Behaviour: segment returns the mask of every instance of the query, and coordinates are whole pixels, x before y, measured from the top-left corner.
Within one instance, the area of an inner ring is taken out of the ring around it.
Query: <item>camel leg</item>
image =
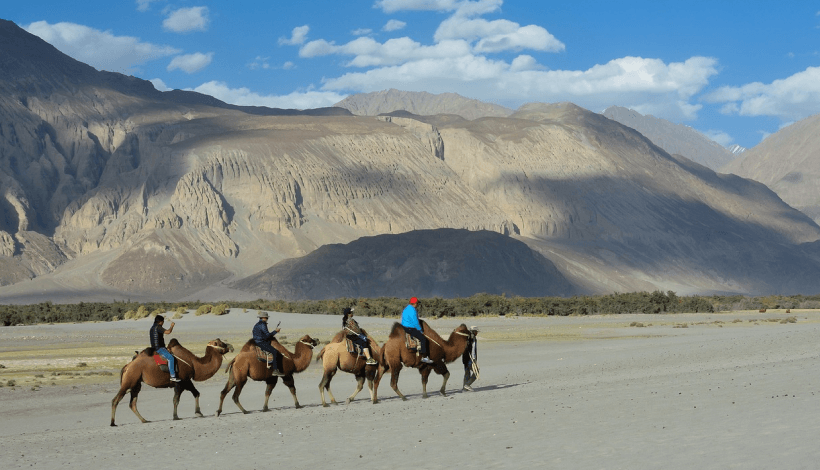
[[[356,377],[357,381],[357,387],[351,396],[349,396],[347,400],[347,404],[350,404],[355,398],[358,393],[362,390],[364,383],[365,377],[363,376],[358,376],[360,377]]]
[[[445,388],[447,388],[447,381],[450,377],[450,371],[448,370],[446,365],[442,364],[436,364],[436,374],[440,374],[444,377],[444,381],[441,384],[441,388],[438,392],[443,396],[447,397],[447,392],[444,391]]]
[[[391,374],[391,386],[396,393],[402,400],[406,401],[407,399],[400,391],[398,387],[398,381],[399,377],[400,367],[392,367]]]
[[[195,415],[198,417],[204,417],[201,412],[199,399],[200,397],[200,393],[194,385],[192,380],[189,380],[182,383],[186,385],[184,385],[184,389],[190,391],[194,397],[195,401]]]
[[[112,401],[111,422],[110,426],[116,426],[115,421],[115,417],[116,409],[123,397],[128,392],[128,388],[122,386]]]
[[[293,374],[283,377],[283,382],[289,389],[293,397],[295,405],[295,408],[299,409],[303,407],[299,403],[297,398]]]
[[[186,389],[182,382],[176,382],[174,386],[174,390],[173,405],[174,406],[173,413],[173,420],[181,420],[178,416],[178,406],[182,392]]]
[[[420,368],[421,379],[423,391],[423,398],[428,398],[427,388],[427,384],[429,379],[429,376],[431,371],[429,367]]]
[[[264,405],[262,411],[265,412],[270,411],[268,405],[269,399],[273,389],[276,385],[278,380],[278,376],[273,376],[266,379],[265,381],[267,385],[266,387]]]
[[[372,385],[373,383],[371,394],[372,403],[374,404],[378,403],[378,398],[377,394],[379,385],[382,377],[385,371],[385,369],[380,365],[377,370],[373,379],[372,380]]]
[[[221,415],[223,402],[225,398],[230,391],[235,385],[234,375],[231,372],[227,382],[220,394],[220,400],[219,407],[216,413],[217,417]]]
[[[333,404],[338,404],[335,399],[330,388],[330,383],[336,372],[336,368],[332,371],[326,371],[319,385],[320,392],[322,400],[322,406],[327,407],[330,405],[325,402],[325,391],[326,389],[330,399]]]
[[[234,402],[237,406],[245,415],[249,412],[243,408],[239,401],[239,396],[243,388],[247,381],[247,376],[243,379],[241,378],[237,380],[232,398]]]
[[[375,396],[375,392],[374,383],[373,379],[367,379],[367,385],[370,395],[372,403],[376,403],[377,401]]]
[[[142,423],[147,423],[149,422],[142,417],[137,408],[137,400],[139,392],[141,388],[141,382],[139,382],[131,388],[131,392],[130,405],[129,405],[131,409]]]

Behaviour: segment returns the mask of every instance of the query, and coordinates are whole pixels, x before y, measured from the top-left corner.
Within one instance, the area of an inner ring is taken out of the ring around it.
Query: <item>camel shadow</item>
[[[462,389],[457,391],[463,393],[473,393],[483,391],[488,391],[501,390],[509,388],[517,387],[525,384],[523,383],[515,383],[511,384],[497,384],[481,386],[481,387],[472,386],[474,392],[470,392]]]

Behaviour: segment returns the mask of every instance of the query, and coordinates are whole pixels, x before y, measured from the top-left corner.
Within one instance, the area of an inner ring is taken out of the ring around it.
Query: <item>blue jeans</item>
[[[175,377],[175,359],[173,355],[165,348],[158,348],[155,352],[167,360],[168,364],[169,370],[171,377]]]

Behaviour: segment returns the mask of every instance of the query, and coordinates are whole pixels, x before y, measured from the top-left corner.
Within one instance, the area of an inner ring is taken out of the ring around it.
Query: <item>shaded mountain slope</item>
[[[342,297],[415,296],[449,298],[483,293],[529,296],[571,295],[575,290],[548,260],[521,242],[494,232],[447,229],[413,231],[401,234],[364,237],[344,245],[338,244],[325,245],[303,257],[285,260],[260,273],[236,282],[232,287],[268,297],[291,299],[322,299]]]
[[[820,113],[793,124],[768,137],[762,142],[725,166],[722,171],[736,174],[745,178],[750,178],[765,184],[778,194],[785,202],[805,213],[820,223]]]

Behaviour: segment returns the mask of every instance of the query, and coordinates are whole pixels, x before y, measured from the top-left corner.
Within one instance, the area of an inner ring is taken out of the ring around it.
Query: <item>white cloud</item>
[[[293,62],[289,61],[287,61],[282,65],[282,69],[286,70],[290,70],[296,68],[296,66]]]
[[[192,7],[190,8],[183,8],[172,11],[169,15],[163,22],[163,28],[169,31],[180,33],[184,33],[194,31],[206,31],[210,21],[208,17],[210,10],[206,7]]]
[[[302,25],[304,26],[295,27],[292,31],[291,38],[279,38],[278,43],[280,45],[301,45],[306,41],[307,35],[310,29],[308,25]]]
[[[589,109],[602,109],[614,104],[629,107],[645,114],[650,114],[672,120],[693,119],[701,106],[689,103],[689,99],[707,85],[709,77],[717,73],[715,58],[694,57],[684,62],[666,64],[660,60],[635,57],[626,57],[582,71],[558,70],[537,70],[537,63],[528,56],[520,56],[511,63],[473,55],[463,55],[450,58],[425,58],[397,65],[380,67],[363,72],[349,73],[337,78],[324,80],[323,90],[369,92],[392,88],[439,93],[453,91],[480,99],[513,102],[545,101],[550,102],[570,100]]]
[[[445,41],[432,46],[425,46],[406,37],[391,39],[382,44],[369,37],[361,37],[343,45],[339,45],[323,40],[312,41],[304,45],[298,54],[302,57],[314,57],[335,54],[356,56],[345,65],[357,67],[365,67],[394,65],[410,61],[426,59],[456,58],[471,54],[469,44],[463,41]]]
[[[194,73],[202,69],[211,63],[213,58],[213,53],[204,54],[198,52],[192,54],[180,55],[173,58],[167,67],[167,71],[180,70],[190,74]]]
[[[344,99],[347,95],[333,92],[308,90],[303,92],[296,91],[286,95],[261,95],[252,91],[245,87],[232,89],[225,82],[211,81],[196,87],[193,91],[209,95],[227,103],[243,106],[263,106],[275,108],[294,109],[308,109],[331,106]]]
[[[269,62],[269,57],[257,56],[253,61],[247,65],[249,69],[253,70],[262,69],[266,70],[271,68]]]
[[[817,113],[820,108],[820,67],[809,67],[805,71],[799,72],[787,78],[776,80],[769,84],[765,84],[758,82],[751,83],[737,87],[728,86],[719,88],[705,97],[706,101],[714,103],[726,103],[720,110],[727,114],[738,114],[744,116],[771,116],[786,120],[796,121]]]
[[[380,8],[386,13],[393,13],[397,11],[415,10],[416,11],[422,10],[431,11],[452,11],[456,10],[460,1],[456,0],[377,0],[374,6]]]
[[[471,42],[478,40],[474,50],[480,53],[487,52],[491,53],[512,50],[530,49],[544,51],[557,52],[565,50],[565,45],[557,39],[545,29],[539,26],[531,25],[522,27],[517,23],[506,20],[499,20],[489,21],[482,19],[469,19],[459,15],[454,15],[441,23],[434,36],[436,41],[451,39],[463,39]]]
[[[407,23],[396,19],[391,19],[383,26],[382,30],[388,32],[400,30],[406,27]]]
[[[363,36],[372,33],[372,29],[366,28],[360,28],[358,29],[352,30],[351,33],[352,34],[356,36]]]
[[[149,80],[154,86],[157,90],[163,92],[167,91],[171,91],[171,88],[168,87],[164,82],[164,81],[158,78],[153,79]]]
[[[59,50],[75,59],[90,65],[100,70],[104,70],[130,74],[135,74],[134,68],[149,61],[176,54],[182,51],[170,46],[157,45],[140,41],[139,38],[127,36],[115,36],[109,31],[101,31],[82,25],[64,22],[51,25],[43,20],[31,24],[24,28],[29,32],[41,38],[55,47]]]
[[[163,0],[136,0],[137,8],[138,11],[143,12],[148,11],[150,8],[150,4],[155,2],[158,1],[165,1]]]
[[[727,147],[733,143],[734,143],[734,139],[727,133],[723,131],[717,130],[709,130],[702,133],[712,140],[724,147]]]

